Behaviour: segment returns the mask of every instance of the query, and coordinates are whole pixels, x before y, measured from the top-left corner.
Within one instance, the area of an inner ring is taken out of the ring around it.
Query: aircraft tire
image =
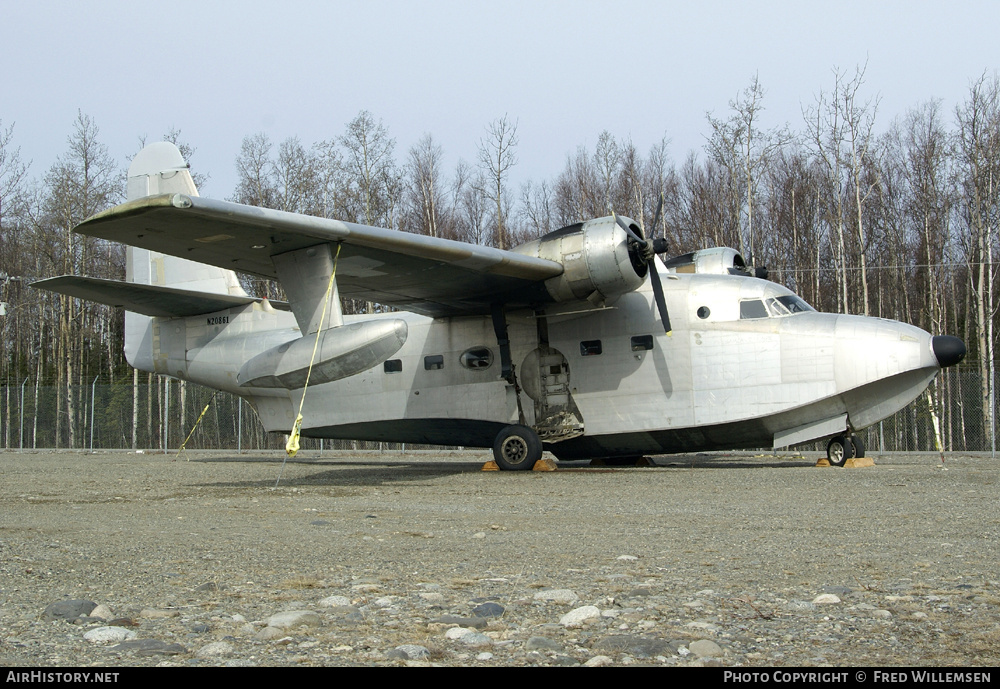
[[[827,449],[827,458],[831,466],[843,466],[847,459],[854,457],[855,450],[851,440],[844,436],[836,436],[830,440]]]
[[[852,435],[850,439],[852,444],[854,448],[854,457],[857,458],[865,457],[866,448],[863,442],[859,436]]]
[[[519,425],[511,425],[504,428],[498,435],[493,446],[494,459],[499,469],[507,471],[520,471],[531,470],[542,455],[542,443],[535,431],[527,426]]]

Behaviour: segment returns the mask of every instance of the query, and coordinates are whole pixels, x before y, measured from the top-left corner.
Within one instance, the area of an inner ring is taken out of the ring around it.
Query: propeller
[[[655,236],[648,239],[632,230],[619,216],[613,212],[613,216],[616,222],[626,233],[630,239],[640,261],[647,266],[650,272],[655,301],[666,335],[672,336],[672,331],[662,285],[656,266],[655,255],[667,251],[667,242],[665,236],[657,238]],[[657,207],[653,224],[653,233],[658,225],[663,203],[662,194]]]

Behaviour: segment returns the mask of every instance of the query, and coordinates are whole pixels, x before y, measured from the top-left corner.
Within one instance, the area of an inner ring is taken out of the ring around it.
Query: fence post
[[[238,401],[238,423],[237,427],[238,445],[238,454],[242,454],[242,436],[243,424],[242,420],[243,412],[243,401],[242,397],[237,397]]]
[[[170,378],[166,377],[164,381],[164,390],[165,388],[163,411],[163,425],[164,429],[162,441],[163,451],[165,455],[168,451],[169,445],[169,412],[170,390]]]
[[[995,418],[996,414],[995,393],[994,389],[995,381],[995,372],[993,359],[991,355],[990,362],[990,418],[991,426],[990,430],[991,440],[991,455],[992,459],[996,459],[996,439],[995,434],[996,425]],[[990,348],[992,356],[992,342]]]
[[[94,447],[94,430],[95,416],[94,411],[96,395],[96,383],[99,377],[100,376],[96,376],[92,384],[91,410],[90,429],[90,452],[93,453]]]
[[[24,413],[24,388],[28,378],[26,377],[22,383],[20,397],[20,420],[19,443],[19,451],[23,452],[23,435]]]

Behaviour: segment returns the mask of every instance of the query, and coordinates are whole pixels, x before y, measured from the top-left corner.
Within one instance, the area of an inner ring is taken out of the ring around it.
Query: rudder
[[[234,271],[128,246],[126,257],[126,281],[135,283],[165,286],[205,293],[247,296]],[[127,200],[131,201],[148,196],[166,194],[181,194],[197,196],[198,192],[190,173],[188,164],[174,143],[163,141],[147,145],[134,158],[129,168],[127,184]],[[152,318],[126,311],[125,322],[125,357],[133,367],[152,371]]]

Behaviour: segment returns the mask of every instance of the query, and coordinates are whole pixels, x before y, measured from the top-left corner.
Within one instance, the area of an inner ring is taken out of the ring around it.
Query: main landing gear
[[[498,435],[493,446],[494,461],[501,470],[516,471],[531,470],[542,455],[542,443],[536,432],[529,427],[522,425],[511,425],[505,427]]]
[[[864,457],[866,449],[861,439],[857,436],[847,436],[841,435],[833,438],[829,441],[827,449],[827,458],[831,466],[843,466],[848,459]]]

